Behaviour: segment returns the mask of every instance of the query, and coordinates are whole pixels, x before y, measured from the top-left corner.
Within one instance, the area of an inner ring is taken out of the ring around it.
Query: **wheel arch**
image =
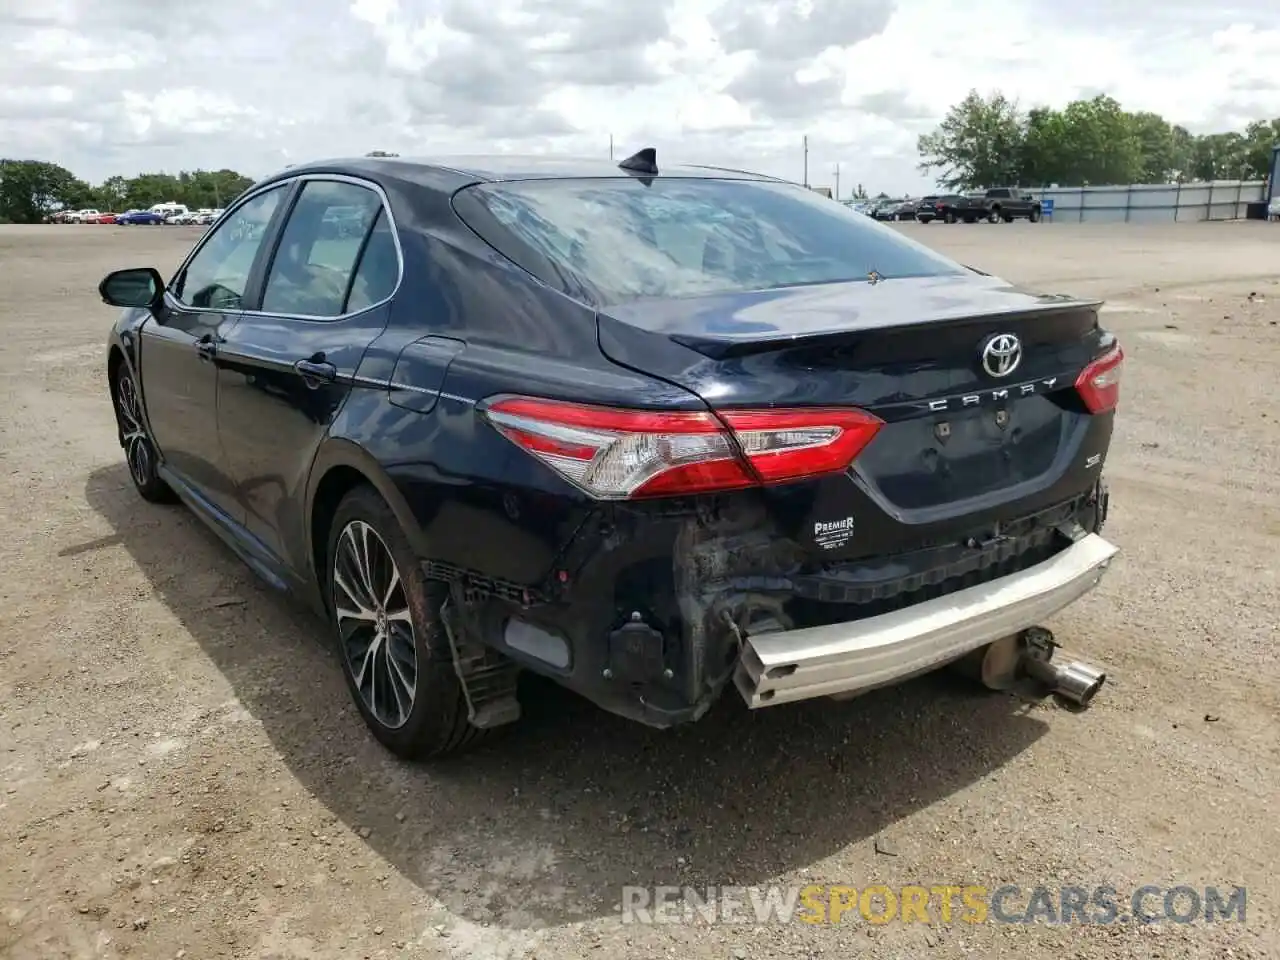
[[[374,456],[355,442],[341,438],[330,438],[320,449],[313,464],[308,485],[306,536],[307,556],[311,563],[314,582],[326,609],[329,602],[323,579],[328,561],[329,529],[339,504],[352,489],[365,484],[374,488],[389,506],[417,555],[426,556],[425,542],[413,512],[395,484]]]

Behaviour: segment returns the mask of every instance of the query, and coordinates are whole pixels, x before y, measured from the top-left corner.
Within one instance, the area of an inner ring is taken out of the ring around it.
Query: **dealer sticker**
[[[814,523],[813,537],[816,544],[827,550],[836,549],[844,545],[852,538],[854,530],[854,516],[849,516],[839,520],[823,522],[819,521]]]

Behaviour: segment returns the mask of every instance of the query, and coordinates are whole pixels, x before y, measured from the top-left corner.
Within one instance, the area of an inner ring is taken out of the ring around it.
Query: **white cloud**
[[[605,155],[612,134],[618,153],[652,143],[663,156],[751,169],[799,179],[803,169],[802,137],[809,137],[809,179],[828,184],[839,162],[843,183],[901,192],[929,186],[916,171],[915,143],[967,89],[1002,90],[1030,107],[1106,91],[1131,109],[1152,110],[1198,131],[1230,128],[1280,112],[1280,10],[1273,0],[1171,1],[1156,7],[1103,0],[981,0],[961,6],[950,0],[657,0],[644,4],[597,0],[237,0],[186,7],[161,0],[0,0],[0,142],[8,155],[51,159],[92,180],[147,170],[230,166],[256,176],[302,159],[383,149],[414,155],[511,151]]]

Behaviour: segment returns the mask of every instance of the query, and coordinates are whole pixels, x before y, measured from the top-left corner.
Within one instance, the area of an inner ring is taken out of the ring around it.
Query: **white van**
[[[188,213],[188,208],[184,205],[172,202],[158,203],[149,208],[149,212],[156,213],[167,220],[172,217],[178,215],[184,215]]]

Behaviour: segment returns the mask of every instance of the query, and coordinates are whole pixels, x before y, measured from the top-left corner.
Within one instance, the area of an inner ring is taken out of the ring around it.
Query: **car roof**
[[[342,173],[367,176],[376,180],[384,178],[418,183],[438,188],[457,189],[472,183],[538,179],[625,178],[638,175],[619,168],[617,160],[547,155],[442,155],[419,157],[363,157],[320,160],[286,168],[265,179],[278,180],[310,173]],[[658,179],[665,177],[753,180],[787,182],[780,178],[735,169],[693,164],[664,164],[660,158]]]

